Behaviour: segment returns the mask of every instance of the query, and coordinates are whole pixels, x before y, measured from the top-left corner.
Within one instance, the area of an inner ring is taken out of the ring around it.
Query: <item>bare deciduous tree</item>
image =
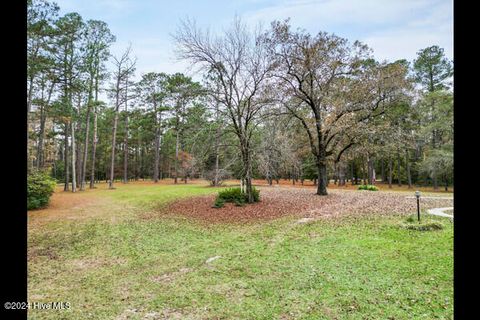
[[[196,26],[195,22],[188,20],[183,22],[174,36],[178,49],[179,58],[191,61],[205,71],[214,73],[220,84],[218,92],[211,92],[228,115],[235,133],[238,138],[243,167],[242,178],[245,184],[249,202],[253,202],[252,185],[252,136],[255,126],[255,117],[260,110],[267,102],[263,93],[266,88],[265,84],[271,67],[266,54],[266,48],[260,40],[260,32],[250,33],[239,18],[235,18],[231,27],[218,37],[212,37],[208,31],[204,32]]]

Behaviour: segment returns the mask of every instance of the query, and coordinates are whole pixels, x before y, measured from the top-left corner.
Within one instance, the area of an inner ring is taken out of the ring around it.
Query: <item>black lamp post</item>
[[[420,195],[420,191],[416,191],[415,194],[417,201],[417,212],[418,220],[420,223],[420,207],[419,203]]]

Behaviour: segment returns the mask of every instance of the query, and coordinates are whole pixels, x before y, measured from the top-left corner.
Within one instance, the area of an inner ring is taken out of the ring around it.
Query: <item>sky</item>
[[[78,12],[85,20],[92,19],[105,21],[117,39],[111,50],[112,54],[120,55],[131,42],[133,53],[137,58],[137,76],[147,72],[163,72],[170,73],[181,72],[199,79],[188,67],[188,62],[176,61],[174,53],[174,43],[171,35],[175,33],[181,19],[193,18],[200,27],[209,28],[212,33],[219,32],[229,26],[236,14],[251,27],[261,22],[267,28],[271,21],[289,18],[293,28],[302,28],[313,34],[324,31],[346,38],[351,41],[359,40],[369,46],[378,60],[393,61],[399,59],[414,60],[419,49],[434,45],[444,48],[447,57],[453,60],[453,0],[276,0],[168,0],[53,0],[60,6],[61,14],[69,12]]]

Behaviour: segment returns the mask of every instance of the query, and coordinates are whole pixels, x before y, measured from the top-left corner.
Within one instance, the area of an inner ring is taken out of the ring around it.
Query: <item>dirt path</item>
[[[438,216],[451,218],[453,221],[454,217],[455,216],[446,213],[443,211],[452,210],[455,208],[453,207],[444,207],[442,208],[436,208],[428,209],[427,211],[429,214]]]

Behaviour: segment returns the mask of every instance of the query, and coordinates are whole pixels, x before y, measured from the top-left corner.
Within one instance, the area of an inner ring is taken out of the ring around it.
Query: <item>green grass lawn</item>
[[[424,216],[424,220],[439,221],[445,229],[434,231],[418,231],[401,228],[405,218],[398,216],[356,219],[320,220],[306,224],[295,224],[294,218],[285,218],[268,222],[236,225],[214,224],[207,226],[178,217],[160,217],[156,219],[140,219],[140,213],[180,197],[211,193],[217,190],[200,185],[152,186],[121,186],[116,190],[93,191],[126,209],[106,212],[105,216],[117,214],[123,218],[113,223],[101,217],[84,221],[52,221],[40,228],[29,231],[29,251],[36,254],[29,257],[28,270],[29,301],[67,301],[72,304],[69,310],[34,310],[29,312],[30,319],[147,319],[165,318],[174,319],[453,319],[453,227],[449,219]],[[209,263],[204,262],[215,255],[221,257]]]

